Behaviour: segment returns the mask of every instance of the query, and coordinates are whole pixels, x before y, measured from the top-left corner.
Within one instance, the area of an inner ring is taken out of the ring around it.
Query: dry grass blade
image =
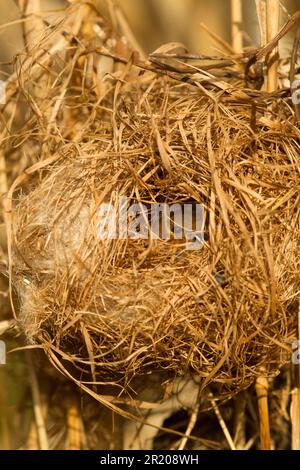
[[[234,51],[232,46],[226,41],[218,35],[212,31],[207,27],[205,23],[201,23],[200,25],[203,30],[209,34],[214,41],[222,48],[221,50],[225,52],[223,53],[230,54],[234,54]]]
[[[218,419],[221,428],[223,432],[230,449],[233,450],[237,450],[233,440],[231,436],[227,426],[222,416],[218,406],[212,394],[210,394],[210,400],[214,411]]]
[[[256,60],[260,60],[269,54],[277,47],[280,40],[299,22],[300,16],[300,10],[294,13],[282,27],[273,39],[265,45],[257,49],[248,51],[243,54],[246,56],[251,56],[256,58]]]
[[[280,26],[280,0],[267,0],[267,41],[270,42],[277,34],[279,30]],[[272,51],[272,52],[268,58],[267,88],[270,93],[277,89],[278,85],[278,67],[279,53],[277,48]]]
[[[183,438],[181,440],[178,447],[178,450],[184,450],[186,445],[188,441],[188,437],[192,432],[196,424],[200,406],[200,397],[192,410],[190,418],[186,431],[186,436]]]
[[[242,29],[243,21],[243,15],[242,0],[231,0],[231,24],[232,44],[234,52],[240,54],[243,50],[243,33]]]
[[[295,356],[298,362],[299,363],[294,365],[295,385],[292,391],[291,396],[291,406],[290,413],[291,417],[292,433],[292,450],[300,450],[300,304],[298,310],[298,346],[295,352]]]

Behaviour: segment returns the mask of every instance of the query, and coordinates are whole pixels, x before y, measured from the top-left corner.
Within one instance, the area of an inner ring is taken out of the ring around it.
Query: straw
[[[267,43],[267,11],[266,0],[255,0],[256,6],[257,15],[260,33],[260,45],[264,47]]]
[[[243,33],[242,29],[243,19],[243,15],[242,0],[231,0],[231,27],[232,43],[233,49],[235,53],[241,53],[243,50]]]
[[[292,450],[300,450],[300,362],[294,365],[294,386],[291,393],[291,404],[290,411],[292,430]],[[300,305],[298,311],[298,347],[294,353],[299,362],[300,356]]]
[[[269,386],[268,385],[268,380],[263,375],[257,378],[255,386],[258,400],[259,418],[260,426],[260,430],[261,450],[271,450],[270,426],[269,421],[268,391]]]
[[[267,0],[267,41],[270,42],[277,34],[279,30],[280,26],[280,0]],[[278,83],[278,67],[279,55],[278,48],[275,48],[269,56],[268,59],[267,85],[267,91],[272,92],[277,89]]]

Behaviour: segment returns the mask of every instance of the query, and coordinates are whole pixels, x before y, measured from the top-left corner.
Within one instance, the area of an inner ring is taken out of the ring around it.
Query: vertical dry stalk
[[[40,42],[43,37],[43,34],[45,30],[45,27],[41,13],[41,0],[21,0],[19,3],[23,15],[26,20],[23,24],[23,34],[25,46],[27,51],[29,51]],[[47,94],[47,79],[46,75],[41,77],[38,84],[34,86],[36,97],[44,98]]]
[[[0,198],[1,210],[3,218],[4,221],[5,219],[4,202],[4,198],[8,190],[7,172],[5,155],[4,155],[3,151],[0,150]],[[4,226],[0,226],[0,246],[4,252],[7,248],[7,241],[5,224]]]
[[[4,197],[8,190],[7,172],[5,156],[3,152],[3,151],[0,150],[0,189],[1,205]]]
[[[255,0],[256,4],[256,9],[257,13],[260,32],[260,45],[262,46],[266,45],[267,41],[267,27],[266,29],[267,23],[267,15],[266,4],[266,0]]]
[[[78,408],[76,401],[72,400],[69,404],[68,408],[67,417],[68,441],[68,450],[80,450],[81,446],[81,436],[82,430],[81,419],[79,415]]]
[[[179,445],[178,450],[184,450],[185,447],[188,441],[188,438],[191,434],[196,424],[199,411],[200,403],[200,401],[199,396],[196,404],[193,408],[189,422],[188,426],[186,430],[185,437],[181,440]]]
[[[271,41],[278,32],[280,27],[280,0],[267,0],[267,42]],[[268,92],[272,92],[277,89],[278,81],[278,63],[279,55],[278,48],[275,48],[269,56],[268,59],[268,67],[267,84],[267,88]]]
[[[256,10],[257,14],[260,33],[260,46],[265,46],[267,43],[267,11],[266,0],[255,0],[256,6]],[[260,59],[259,63],[260,61],[261,68],[263,71],[264,59]],[[264,82],[263,87],[264,91],[266,89],[266,85]]]
[[[290,413],[291,417],[292,433],[292,450],[300,450],[300,362],[297,367],[295,366],[296,387],[293,388],[291,396],[291,406]],[[298,310],[298,340],[300,340],[300,304]],[[298,343],[298,351],[297,358],[300,359],[300,343]]]
[[[300,53],[300,28],[298,28],[295,39],[294,40],[293,48],[291,58],[290,79],[291,91],[293,96],[299,96],[300,85],[299,84],[296,80],[296,71],[299,53]],[[294,101],[294,107],[296,115],[297,120],[300,121],[300,104],[297,99],[292,101]],[[300,336],[297,337],[300,338]]]
[[[258,400],[258,404],[260,424],[260,430],[261,450],[271,450],[270,426],[269,421],[268,396],[268,381],[266,377],[262,376],[257,378],[256,383],[256,387],[255,385]]]
[[[291,406],[290,411],[292,431],[292,450],[300,450],[300,385],[297,389],[297,387],[292,390],[291,397]]]
[[[8,419],[6,406],[5,405],[4,388],[0,386],[0,426],[1,446],[1,450],[9,450],[11,449],[10,440],[10,436]],[[2,370],[0,370],[0,376],[1,383],[2,385],[5,381],[5,372]]]
[[[33,420],[30,425],[29,434],[28,433],[27,441],[25,447],[26,450],[38,450],[39,448],[38,438],[37,434],[37,430],[35,421]]]
[[[7,175],[6,162],[4,154],[1,150],[0,153],[0,194],[2,199],[3,195],[7,193],[8,189]]]
[[[26,351],[26,356],[29,374],[33,403],[34,413],[37,431],[39,446],[40,450],[49,450],[48,440],[42,406],[40,394],[39,387],[36,375],[32,361],[31,355],[30,351]]]
[[[7,243],[6,224],[5,226],[6,218],[6,213],[4,209],[4,203],[5,197],[8,191],[7,169],[5,156],[3,151],[0,150],[0,200],[1,214],[3,218],[4,224],[0,225],[0,250],[6,253],[7,249]],[[0,325],[0,336],[1,334],[1,323]]]
[[[229,446],[231,450],[237,450],[234,443],[226,424],[222,416],[216,401],[211,393],[210,394],[210,400],[214,411],[218,419],[221,428],[223,432]]]
[[[233,49],[235,53],[241,53],[243,49],[243,40],[242,23],[243,19],[242,4],[242,0],[231,0],[231,27],[232,43]]]

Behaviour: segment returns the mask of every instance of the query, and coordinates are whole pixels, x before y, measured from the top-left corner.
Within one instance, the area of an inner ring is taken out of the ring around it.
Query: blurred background
[[[146,52],[152,52],[162,44],[171,41],[183,42],[191,51],[200,53],[213,54],[218,48],[216,42],[212,40],[205,28],[230,43],[231,39],[230,12],[231,0],[118,0],[135,35]],[[22,29],[21,25],[15,23],[21,16],[19,6],[24,4],[27,0],[0,0],[0,61],[10,61],[14,54],[20,52],[23,46]],[[243,0],[243,16],[244,46],[258,45],[260,40],[256,14],[255,0]],[[40,0],[42,9],[46,14],[47,19],[54,21],[59,14],[59,10],[68,4],[80,0]],[[281,19],[283,23],[287,20],[288,16],[300,8],[300,0],[282,0],[282,10]],[[283,54],[288,54],[289,45],[287,39],[283,45]],[[91,0],[97,7],[105,0]],[[4,23],[8,23],[8,27],[3,27]]]

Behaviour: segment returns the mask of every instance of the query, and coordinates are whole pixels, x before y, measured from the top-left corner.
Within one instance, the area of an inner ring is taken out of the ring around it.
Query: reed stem
[[[232,43],[233,49],[235,53],[241,53],[243,49],[243,36],[242,27],[243,17],[242,4],[242,0],[231,0],[231,27]]]
[[[279,30],[280,26],[280,0],[267,0],[267,13],[266,17],[267,23],[267,42],[269,42],[275,37]],[[268,59],[267,89],[269,93],[270,92],[276,91],[278,83],[278,65],[279,55],[278,48],[275,48],[269,56]]]
[[[271,450],[270,426],[269,421],[268,396],[268,382],[267,378],[263,376],[258,377],[256,381],[256,387],[255,385],[258,401],[258,405],[260,425],[260,430],[261,450]]]

